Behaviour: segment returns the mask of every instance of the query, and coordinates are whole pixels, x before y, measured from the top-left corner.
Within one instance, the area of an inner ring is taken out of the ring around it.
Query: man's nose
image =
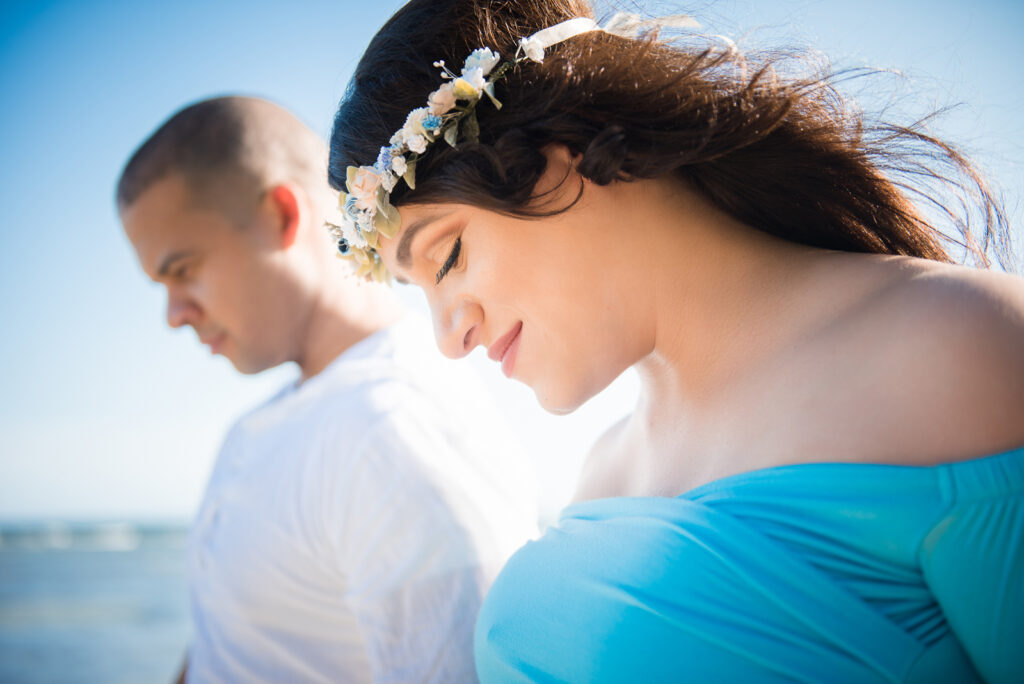
[[[168,325],[172,328],[177,328],[194,323],[198,312],[198,308],[191,299],[181,293],[174,292],[169,290],[167,294],[167,305],[166,316]]]

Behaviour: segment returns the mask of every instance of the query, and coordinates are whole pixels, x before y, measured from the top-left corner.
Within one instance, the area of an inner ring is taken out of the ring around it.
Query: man
[[[388,287],[355,279],[322,226],[337,200],[326,185],[326,150],[321,140],[289,113],[267,101],[229,96],[198,103],[173,115],[133,154],[118,183],[117,202],[123,225],[145,273],[166,288],[168,325],[193,327],[201,342],[248,374],[293,361],[302,373],[298,381],[237,422],[223,444],[190,538],[188,557],[194,631],[183,675],[195,682],[401,681],[460,682],[473,680],[472,629],[483,594],[509,554],[534,534],[536,511],[523,457],[512,449],[494,415],[481,404],[480,387],[434,350],[430,331],[405,317]]]

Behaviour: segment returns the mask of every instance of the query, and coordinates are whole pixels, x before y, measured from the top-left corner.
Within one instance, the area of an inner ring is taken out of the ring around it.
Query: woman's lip
[[[501,363],[502,372],[506,377],[511,378],[513,372],[518,350],[520,340],[521,324],[516,329],[517,333],[511,342],[506,348],[505,352],[502,356]]]
[[[506,352],[513,341],[520,333],[522,326],[522,321],[520,321],[504,335],[493,343],[488,349],[488,356],[491,360],[498,361],[504,357]]]

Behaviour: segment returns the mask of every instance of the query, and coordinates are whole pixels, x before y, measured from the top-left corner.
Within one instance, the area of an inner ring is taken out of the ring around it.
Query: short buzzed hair
[[[135,151],[127,163],[118,181],[116,198],[119,208],[129,207],[153,184],[172,173],[181,173],[197,201],[236,217],[246,216],[267,186],[286,181],[297,183],[314,195],[326,187],[326,147],[323,141],[304,124],[282,107],[262,99],[237,96],[226,96],[204,100],[187,106],[170,117]]]

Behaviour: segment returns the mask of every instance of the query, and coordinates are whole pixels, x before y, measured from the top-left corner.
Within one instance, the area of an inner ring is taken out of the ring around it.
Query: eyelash
[[[441,281],[447,274],[457,263],[461,250],[461,236],[456,239],[456,240],[448,257],[435,277],[435,284],[439,284]]]

